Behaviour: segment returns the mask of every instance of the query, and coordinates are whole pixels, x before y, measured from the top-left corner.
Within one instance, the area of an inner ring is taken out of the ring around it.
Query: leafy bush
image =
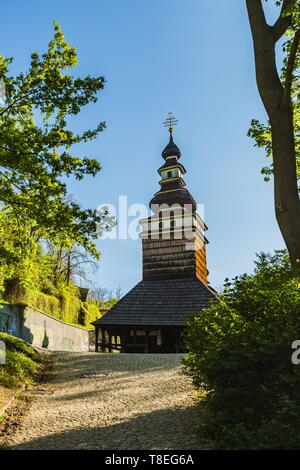
[[[91,327],[91,322],[92,322],[101,317],[101,314],[99,310],[99,307],[95,301],[92,300],[88,300],[84,302],[81,302],[81,306],[78,321],[79,324],[87,327]]]
[[[112,299],[100,303],[98,308],[95,301],[81,302],[79,289],[74,283],[73,274],[79,273],[83,274],[82,267],[91,262],[86,253],[82,253],[77,249],[70,247],[70,251],[60,243],[58,249],[54,243],[42,243],[32,235],[36,232],[30,223],[18,225],[9,211],[0,209],[0,300],[5,302],[26,304],[68,323],[77,324],[90,327],[90,322],[100,317],[99,307],[108,309],[116,299]]]
[[[35,348],[34,348],[30,345],[21,339],[6,333],[0,333],[0,340],[4,342],[5,342],[7,352],[8,351],[15,352],[19,352],[24,354],[32,359],[37,360],[38,360],[39,356],[39,355]]]
[[[0,385],[11,388],[17,387],[24,384],[27,385],[31,383],[42,367],[40,355],[32,347],[22,340],[4,333],[0,333],[0,340],[5,342],[6,346],[6,361],[5,365],[0,365]]]
[[[21,302],[29,305],[56,318],[61,318],[62,314],[60,306],[60,302],[58,298],[43,293],[35,290],[27,290],[24,294],[20,301]]]
[[[74,284],[70,283],[69,285],[62,284],[60,288],[60,303],[61,319],[66,322],[71,323],[77,324],[80,311],[81,302],[79,298],[79,293],[78,289]]]
[[[300,366],[293,365],[291,359],[293,351],[291,347],[293,341],[300,338],[300,280],[293,277],[286,253],[278,250],[273,256],[264,254],[259,255],[254,274],[240,276],[231,282],[227,281],[220,299],[203,312],[193,316],[188,323],[186,340],[189,352],[184,361],[193,378],[196,385],[203,392],[200,407],[201,414],[200,419],[202,431],[213,439],[218,447],[232,449],[300,449],[300,436],[298,430],[300,411]]]

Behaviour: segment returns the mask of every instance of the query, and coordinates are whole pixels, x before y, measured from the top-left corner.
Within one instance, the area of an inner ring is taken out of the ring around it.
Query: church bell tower
[[[156,280],[197,277],[203,284],[208,285],[208,274],[206,262],[206,246],[208,242],[205,236],[206,226],[203,220],[197,212],[197,205],[194,199],[186,187],[184,177],[186,170],[180,162],[181,154],[180,150],[174,142],[173,137],[174,126],[178,123],[170,112],[165,124],[169,132],[169,142],[161,154],[165,162],[158,170],[160,177],[160,189],[149,203],[152,214],[149,218],[140,221],[142,228],[141,233],[143,253],[143,280]]]
[[[217,299],[215,291],[208,285],[206,259],[206,247],[207,241],[205,234],[207,227],[197,211],[197,204],[187,188],[184,179],[186,171],[180,161],[181,153],[173,138],[173,131],[177,120],[170,114],[165,123],[169,132],[169,142],[162,153],[163,163],[158,170],[160,177],[160,188],[150,202],[152,215],[140,221],[143,256],[143,279],[134,286],[125,296],[100,318],[94,322],[96,339],[96,352],[101,347],[102,352],[110,352],[114,350],[129,353],[181,353],[185,351],[184,334],[187,318],[193,313],[201,311]]]

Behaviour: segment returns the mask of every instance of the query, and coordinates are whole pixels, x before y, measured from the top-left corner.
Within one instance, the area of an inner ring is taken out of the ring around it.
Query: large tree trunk
[[[285,87],[281,82],[276,66],[275,45],[278,39],[282,36],[289,25],[289,18],[281,17],[272,28],[266,22],[261,0],[246,0],[254,45],[257,83],[260,94],[271,123],[274,172],[274,197],[276,218],[289,253],[293,270],[298,276],[300,272],[300,203],[297,178],[293,115],[293,111],[290,93],[290,87]],[[288,4],[290,0],[285,0],[284,7]],[[296,43],[296,48],[300,45]]]
[[[287,109],[281,109],[276,115],[271,118],[273,155],[274,165],[274,184],[275,204],[276,218],[289,253],[293,270],[298,273],[300,272],[300,203],[297,184],[296,167],[292,110],[287,107]]]

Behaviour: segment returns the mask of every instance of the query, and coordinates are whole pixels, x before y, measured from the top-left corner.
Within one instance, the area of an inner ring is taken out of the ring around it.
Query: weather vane
[[[168,115],[168,117],[163,124],[164,124],[165,127],[167,127],[171,136],[173,133],[174,127],[177,125],[178,121],[173,115],[172,112],[169,112]]]

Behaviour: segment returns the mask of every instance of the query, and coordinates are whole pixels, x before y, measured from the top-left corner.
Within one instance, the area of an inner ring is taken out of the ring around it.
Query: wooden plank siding
[[[196,232],[192,241],[185,238],[176,240],[174,239],[167,240],[159,239],[160,240],[146,239],[142,239],[143,255],[143,280],[182,278],[196,276],[202,282],[207,285],[207,275],[208,275],[206,263],[206,250],[205,243]],[[194,242],[194,249],[189,248]]]

